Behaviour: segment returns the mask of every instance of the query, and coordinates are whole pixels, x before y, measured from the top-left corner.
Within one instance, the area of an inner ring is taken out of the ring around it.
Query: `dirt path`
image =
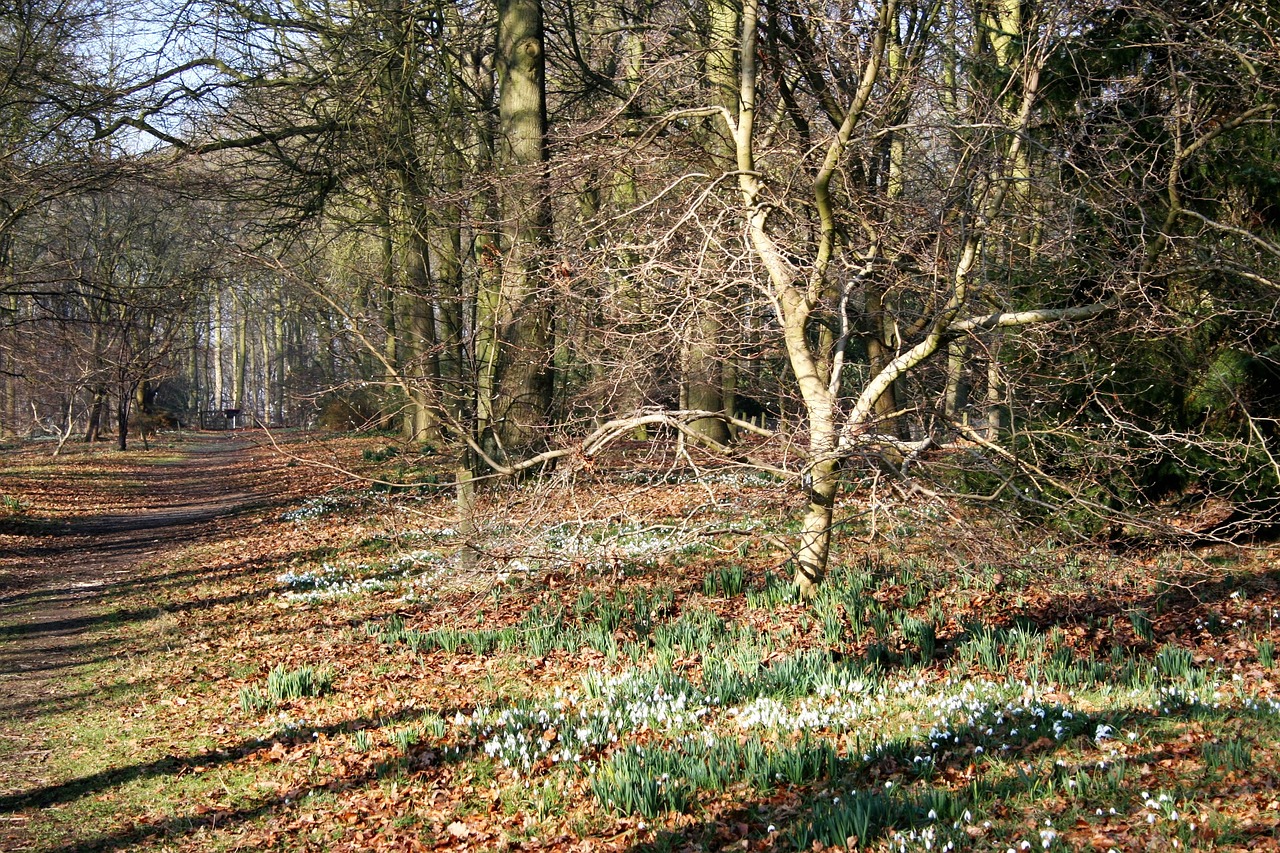
[[[0,746],[4,770],[0,775],[0,797],[48,783],[43,766],[48,755],[35,728],[39,717],[71,701],[84,701],[71,685],[81,665],[99,655],[92,635],[103,627],[101,616],[112,596],[140,580],[143,568],[180,547],[205,540],[239,514],[271,497],[274,487],[267,476],[254,477],[246,458],[264,452],[243,439],[216,435],[185,444],[170,462],[142,459],[111,476],[93,479],[86,488],[102,492],[102,512],[86,512],[42,522],[33,535],[0,537],[0,625],[0,738],[10,742]],[[30,846],[22,816],[0,814],[0,849],[15,850]],[[70,505],[85,492],[70,480],[51,485],[54,498],[61,490]],[[75,460],[68,460],[68,475],[74,474]]]

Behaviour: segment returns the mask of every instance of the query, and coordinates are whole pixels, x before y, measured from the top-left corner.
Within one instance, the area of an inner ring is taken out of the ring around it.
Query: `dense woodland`
[[[0,432],[52,441],[143,441],[152,429],[222,425],[228,408],[261,425],[390,430],[455,459],[449,477],[509,476],[585,464],[616,441],[675,442],[787,478],[806,510],[794,552],[802,588],[823,577],[840,484],[868,474],[1007,511],[1016,524],[1054,524],[1064,537],[1230,539],[1259,530],[1276,512],[1280,402],[1280,55],[1274,4],[1139,0],[698,0],[499,0],[493,2],[198,0],[167,10],[75,0],[16,0],[0,8]]]
[[[344,0],[0,0],[0,849],[17,851],[410,850],[587,853],[1270,850],[1280,832],[1280,196],[1280,3],[1273,0]]]

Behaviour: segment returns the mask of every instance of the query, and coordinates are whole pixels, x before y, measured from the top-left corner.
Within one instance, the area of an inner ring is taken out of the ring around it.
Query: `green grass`
[[[26,748],[49,750],[40,771],[47,784],[25,790],[26,804],[41,807],[28,825],[39,845],[50,848],[128,831],[128,814],[149,814],[157,821],[171,822],[173,832],[196,825],[202,819],[192,811],[193,804],[216,802],[228,809],[251,808],[262,801],[262,769],[233,763],[219,751],[219,743],[199,730],[177,735],[168,720],[147,702],[148,685],[126,684],[91,701],[69,703],[56,711],[45,710]],[[76,683],[118,679],[119,664],[107,663],[79,668]],[[142,697],[144,710],[121,719],[118,708],[133,706]]]

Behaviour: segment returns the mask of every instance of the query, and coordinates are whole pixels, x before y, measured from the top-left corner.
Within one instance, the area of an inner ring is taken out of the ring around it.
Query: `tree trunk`
[[[967,391],[964,375],[969,353],[969,347],[962,341],[951,341],[948,345],[948,352],[943,404],[944,416],[950,424],[963,421],[963,409],[967,403]]]
[[[684,394],[687,406],[694,409],[732,413],[723,396],[726,384],[723,374],[721,346],[724,330],[719,318],[718,293],[702,297],[704,303],[694,308],[699,318],[688,331],[687,352],[684,362]],[[735,116],[739,107],[739,80],[738,41],[740,34],[740,16],[736,4],[730,0],[707,0],[708,40],[705,63],[705,75],[711,103],[725,110],[726,115]],[[733,128],[722,117],[712,122],[711,154],[718,167],[731,172],[738,164]],[[693,432],[718,444],[727,444],[731,438],[729,426],[721,419],[708,418],[692,422],[689,426]]]
[[[547,192],[546,108],[542,8],[540,0],[498,0],[497,59],[500,135],[504,169],[500,196],[503,222],[502,233],[501,281],[494,316],[496,358],[494,362],[495,404],[493,431],[506,450],[530,446],[538,440],[550,411],[553,389],[553,313],[544,286],[541,255],[549,238],[551,214]]]
[[[795,581],[802,597],[812,597],[825,575],[830,552],[834,506],[839,484],[838,463],[833,457],[812,465],[806,478],[808,507],[802,523],[796,557],[797,569]]]
[[[999,442],[1006,425],[1004,415],[1005,411],[1004,388],[999,355],[1000,351],[1000,341],[998,337],[989,344],[989,359],[987,367],[987,381],[985,423],[986,439],[992,442]]]
[[[439,329],[437,344],[439,355],[437,362],[437,405],[459,422],[463,422],[467,416],[463,390],[464,376],[466,365],[462,258],[462,214],[457,202],[448,202],[437,214],[439,220],[434,233],[433,249],[436,260],[436,286]],[[449,157],[446,166],[445,182],[450,195],[458,195],[462,188],[462,163],[458,157]]]
[[[187,369],[190,379],[190,385],[187,390],[186,401],[186,413],[188,417],[193,410],[197,415],[202,407],[202,393],[204,377],[201,370],[201,354],[200,323],[196,318],[191,321],[191,338]],[[183,426],[190,427],[189,421]]]
[[[739,385],[739,378],[737,358],[732,354],[726,354],[723,359],[721,369],[722,409],[728,416],[735,416],[737,409],[737,392]],[[729,440],[737,440],[737,430],[730,424],[725,424]]]
[[[213,326],[211,359],[213,363],[214,383],[214,411],[220,411],[226,408],[225,379],[223,367],[224,327],[224,312],[221,293],[215,293],[214,298]]]
[[[441,434],[436,404],[439,382],[439,362],[436,339],[433,301],[431,297],[431,280],[429,246],[426,234],[428,226],[426,212],[419,210],[416,185],[411,176],[402,175],[408,232],[406,236],[405,259],[404,265],[408,292],[405,297],[399,327],[403,329],[402,345],[406,351],[404,375],[409,385],[407,407],[403,423],[405,440],[439,443]]]
[[[248,346],[248,321],[247,312],[238,298],[235,302],[233,368],[232,379],[233,383],[232,400],[232,407],[239,409],[245,408],[244,399],[249,351]]]
[[[5,371],[3,377],[3,403],[0,407],[4,414],[4,420],[0,424],[0,436],[9,436],[17,434],[17,413],[18,407],[16,378],[8,375],[9,371]]]
[[[838,376],[835,369],[844,356],[834,349],[840,342],[829,330],[814,335],[810,327],[816,310],[830,311],[832,288],[826,270],[838,246],[836,221],[829,186],[871,92],[885,49],[887,22],[895,13],[895,0],[884,0],[875,42],[870,48],[854,101],[848,107],[837,133],[829,139],[825,160],[813,183],[813,196],[821,230],[813,269],[807,281],[802,281],[768,230],[769,207],[759,203],[766,188],[756,170],[754,141],[757,101],[757,30],[760,0],[743,0],[742,13],[738,107],[734,132],[737,178],[751,248],[769,278],[771,292],[787,355],[806,409],[810,429],[809,460],[802,481],[808,501],[796,553],[796,583],[801,593],[810,597],[824,577],[830,553],[832,516],[839,485],[837,452],[841,435],[837,426]],[[891,383],[880,384],[873,397],[881,397]]]
[[[3,402],[0,406],[3,420],[0,424],[0,436],[9,435],[15,436],[19,433],[18,420],[19,405],[17,381],[18,371],[12,353],[0,353],[0,360],[13,366],[0,372],[0,376],[3,380]],[[12,273],[9,240],[7,234],[0,245],[0,263],[3,267],[6,277],[11,277]],[[18,315],[18,300],[16,295],[8,294],[5,299],[5,312],[13,318]]]
[[[261,358],[260,412],[263,420],[270,424],[272,414],[271,409],[275,361],[273,349],[273,338],[271,333],[270,316],[264,311],[258,323],[260,339],[258,350]],[[276,310],[270,310],[270,314],[274,314]]]
[[[384,336],[380,361],[375,355],[369,359],[369,376],[380,378],[384,387],[384,393],[379,403],[379,429],[392,430],[398,418],[402,418],[405,400],[399,386],[405,351],[400,342],[399,300],[397,296],[395,238],[390,205],[383,205],[383,215],[380,223],[379,246],[380,265],[376,308],[380,313]]]
[[[274,381],[272,388],[272,409],[269,420],[280,427],[285,425],[285,403],[287,363],[286,354],[286,337],[284,313],[284,304],[279,304],[272,320],[273,349],[275,362]]]
[[[84,441],[89,444],[98,441],[101,435],[102,423],[106,414],[107,396],[107,389],[102,386],[95,386],[93,392],[88,414],[88,419]]]
[[[884,295],[878,285],[869,285],[866,308],[872,329],[866,340],[869,376],[877,376],[895,357],[896,343],[894,332],[883,302]],[[897,383],[889,383],[884,389],[874,406],[876,430],[885,434],[898,435],[897,417],[898,405]]]
[[[722,363],[715,343],[720,339],[721,325],[714,317],[704,315],[701,321],[692,327],[692,338],[688,343],[684,367],[685,381],[685,404],[687,408],[706,411],[724,411]],[[704,418],[689,423],[691,431],[722,446],[730,440],[727,424],[720,418]],[[703,305],[704,311],[714,306]]]
[[[116,411],[117,433],[117,450],[122,451],[127,451],[129,417],[131,404],[133,396],[132,389],[123,384],[118,388]]]

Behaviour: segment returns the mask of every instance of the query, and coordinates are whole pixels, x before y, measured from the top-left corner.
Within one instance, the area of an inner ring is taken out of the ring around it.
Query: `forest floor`
[[[1025,539],[952,503],[894,491],[873,475],[849,484],[834,569],[816,601],[797,602],[786,578],[786,543],[796,527],[786,485],[747,469],[695,469],[637,442],[594,467],[483,492],[475,516],[460,518],[441,461],[382,437],[279,434],[169,435],[146,451],[70,446],[56,459],[45,444],[0,449],[0,849],[11,850],[228,849],[657,851],[661,850],[1280,849],[1280,693],[1273,652],[1280,629],[1280,555],[1267,546],[1125,553]]]

